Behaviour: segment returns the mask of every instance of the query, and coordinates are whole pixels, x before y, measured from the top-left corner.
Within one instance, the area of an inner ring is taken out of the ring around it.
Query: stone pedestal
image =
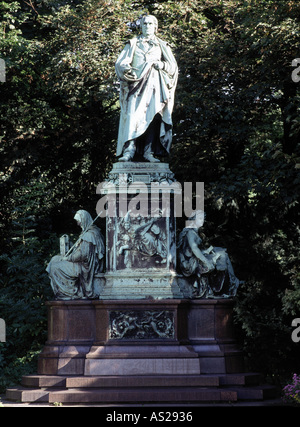
[[[221,374],[243,372],[243,357],[236,345],[232,331],[232,300],[170,300],[78,301],[61,301],[49,302],[49,323],[48,340],[44,349],[39,358],[38,374],[50,375],[178,375]]]
[[[114,164],[107,181],[101,186],[101,193],[107,197],[109,207],[106,219],[106,270],[105,277],[106,283],[100,296],[102,300],[119,299],[142,299],[151,297],[155,299],[178,298],[183,298],[183,294],[178,285],[176,271],[176,217],[175,207],[180,205],[181,199],[181,185],[175,181],[174,176],[167,163],[141,163],[126,162]]]

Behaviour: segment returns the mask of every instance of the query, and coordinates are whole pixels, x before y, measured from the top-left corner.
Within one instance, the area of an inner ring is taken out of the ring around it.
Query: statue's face
[[[150,17],[145,17],[145,18],[142,25],[142,32],[145,37],[153,36],[155,33],[155,29],[156,31],[154,20]]]
[[[74,217],[75,220],[78,226],[80,226],[82,229],[81,219],[79,214],[77,212]]]
[[[82,228],[82,224],[80,220],[76,220],[78,226]]]
[[[195,222],[197,228],[199,228],[203,226],[204,222],[204,214],[203,212],[199,213],[197,211]]]

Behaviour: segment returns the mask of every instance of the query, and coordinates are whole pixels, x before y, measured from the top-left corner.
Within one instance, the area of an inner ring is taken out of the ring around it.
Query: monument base
[[[243,356],[235,341],[233,334],[232,300],[171,300],[146,300],[100,300],[54,301],[48,302],[48,340],[39,357],[37,375],[23,376],[22,387],[7,390],[7,399],[31,402],[94,403],[144,403],[177,403],[216,402],[261,399],[273,396],[274,390],[271,386],[259,386],[260,374],[244,373]]]

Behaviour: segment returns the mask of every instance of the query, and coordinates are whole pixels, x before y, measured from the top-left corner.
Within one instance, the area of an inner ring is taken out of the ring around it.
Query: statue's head
[[[157,32],[158,28],[158,22],[156,17],[152,15],[147,15],[143,16],[140,23],[141,25],[142,32],[145,37],[153,36]]]
[[[131,210],[128,210],[130,211],[126,213],[125,217],[121,219],[121,223],[123,227],[126,230],[124,231],[128,231],[131,227],[131,218],[130,214]]]
[[[92,223],[93,221],[91,216],[87,211],[83,210],[78,210],[75,215],[74,218],[79,226],[81,227],[83,231],[87,229]]]
[[[153,224],[151,228],[151,232],[153,232],[153,234],[158,235],[160,234],[160,228],[155,224]]]
[[[202,210],[196,210],[189,218],[187,222],[186,223],[186,227],[191,228],[197,228],[197,229],[203,226],[204,221],[205,217],[205,212]]]

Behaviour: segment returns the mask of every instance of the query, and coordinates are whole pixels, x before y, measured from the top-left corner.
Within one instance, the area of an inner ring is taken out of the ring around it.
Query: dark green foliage
[[[238,277],[246,282],[238,290],[236,310],[237,332],[248,356],[250,367],[272,376],[299,371],[299,345],[291,340],[291,320],[300,315],[298,202],[299,198],[300,83],[292,81],[292,59],[299,57],[300,7],[298,0],[247,0],[241,2],[212,0],[166,1],[93,0],[77,1],[38,0],[28,2],[0,2],[0,55],[6,62],[6,83],[1,83],[0,126],[0,185],[1,199],[0,232],[1,246],[0,271],[0,316],[6,320],[8,342],[0,345],[0,377],[4,386],[9,377],[17,381],[23,370],[34,371],[36,360],[32,358],[46,340],[45,301],[52,296],[45,269],[48,259],[59,250],[57,238],[61,233],[78,233],[72,218],[77,209],[84,208],[95,214],[97,184],[103,180],[114,161],[119,118],[118,85],[114,70],[114,63],[126,40],[138,31],[138,18],[145,12],[156,14],[159,22],[159,35],[171,44],[179,65],[179,77],[174,114],[174,138],[169,165],[179,181],[204,181],[207,219],[202,235],[208,243],[227,247]],[[184,221],[179,219],[177,227],[182,228]]]
[[[47,337],[47,320],[45,302],[51,295],[49,284],[49,280],[45,271],[45,258],[53,251],[54,243],[51,238],[40,241],[36,234],[34,217],[20,217],[12,223],[14,234],[13,243],[9,254],[5,253],[0,256],[1,273],[0,278],[0,310],[1,316],[6,322],[6,333],[7,339],[6,343],[0,343],[0,389],[4,390],[6,386],[16,383],[20,380],[21,375],[35,371],[37,361],[36,357]]]

